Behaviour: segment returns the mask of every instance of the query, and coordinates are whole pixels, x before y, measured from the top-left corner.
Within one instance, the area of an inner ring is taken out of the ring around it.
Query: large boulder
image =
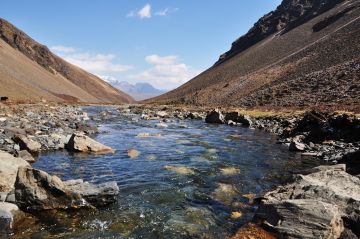
[[[14,189],[14,186],[18,172],[19,167],[23,167],[30,166],[26,161],[20,158],[16,158],[11,155],[8,153],[1,151],[0,152],[0,201],[2,201],[6,200],[7,195]]]
[[[17,134],[19,135],[15,135],[13,139],[18,145],[19,143],[20,149],[21,150],[26,150],[32,153],[36,153],[40,151],[41,147],[41,144],[29,138],[24,135],[23,135]]]
[[[251,116],[241,114],[238,112],[229,112],[225,114],[225,121],[227,122],[231,121],[246,127],[248,127],[252,125],[252,121],[250,117]]]
[[[15,184],[15,197],[17,205],[22,209],[26,211],[35,211],[53,209],[60,209],[77,208],[85,206],[88,206],[85,200],[78,194],[68,190],[62,181],[58,177],[50,175],[43,171],[34,169],[29,167],[21,167],[20,166]]]
[[[316,200],[293,199],[295,200],[272,201],[268,201],[261,206],[257,212],[257,215],[266,215],[265,226],[275,231],[282,236],[280,238],[339,238],[344,229],[343,222],[338,207],[335,205]]]
[[[119,188],[116,182],[108,182],[96,185],[87,182],[83,182],[83,180],[70,180],[64,182],[67,188],[72,191],[78,193],[88,202],[93,206],[98,207],[102,207],[113,203],[117,201],[117,197],[119,193]]]
[[[111,148],[100,143],[81,133],[74,133],[71,137],[69,141],[65,146],[65,148],[69,151],[74,152],[95,153],[101,154],[108,153],[114,153],[115,151]]]
[[[226,121],[225,122],[225,117],[221,112],[220,110],[216,109],[215,109],[210,112],[207,113],[205,120],[206,123],[220,124],[224,124]]]
[[[360,237],[359,231],[355,225],[359,222],[360,214],[360,179],[349,174],[345,170],[345,165],[336,165],[334,166],[323,166],[313,169],[311,174],[305,175],[297,175],[294,182],[284,186],[279,187],[273,191],[266,193],[262,199],[258,209],[256,213],[256,217],[264,219],[266,224],[282,236],[299,238],[301,237],[306,238],[310,235],[327,235],[326,233],[332,232],[332,237],[324,237],[327,238],[338,238],[338,229],[341,229],[341,223],[337,218],[336,208],[338,208],[341,217],[346,219],[345,228]],[[295,231],[301,236],[288,236],[294,234],[295,228],[299,228]],[[278,220],[274,219],[274,213],[279,215]],[[286,227],[282,226],[286,222]],[[318,220],[322,220],[321,224]],[[315,224],[312,222],[319,222]]]

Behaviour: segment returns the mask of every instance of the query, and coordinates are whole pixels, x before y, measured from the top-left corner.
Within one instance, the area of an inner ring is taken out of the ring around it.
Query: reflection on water
[[[101,133],[95,139],[117,150],[115,154],[99,155],[70,154],[66,152],[49,153],[40,156],[34,167],[45,170],[60,177],[64,180],[81,178],[96,183],[116,180],[120,189],[119,202],[105,209],[91,211],[61,212],[50,212],[40,216],[41,220],[28,234],[35,238],[224,238],[232,233],[244,223],[252,218],[253,208],[249,203],[254,196],[277,185],[288,176],[291,169],[309,166],[293,153],[288,152],[284,146],[276,144],[274,136],[261,131],[223,125],[211,125],[198,121],[176,121],[166,123],[168,127],[157,127],[158,121],[144,121],[134,116],[118,116],[103,123],[100,128]],[[86,108],[91,114],[102,109],[98,107]]]

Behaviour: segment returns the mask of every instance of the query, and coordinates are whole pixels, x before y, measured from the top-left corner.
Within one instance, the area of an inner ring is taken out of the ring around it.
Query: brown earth
[[[189,104],[203,106],[218,106],[252,108],[287,108],[302,109],[314,107],[319,108],[332,108],[360,112],[360,2],[355,0],[332,1],[322,0],[284,0],[277,10],[264,16],[247,34],[234,42],[231,50],[223,55],[215,65],[180,87],[172,91],[144,102],[162,104]]]
[[[58,102],[75,102],[98,103],[129,103],[134,102],[133,98],[108,84],[96,76],[89,73],[65,61],[51,52],[47,47],[38,43],[23,32],[5,20],[0,18],[0,96],[7,96],[11,100],[17,102],[21,101],[26,102],[36,102],[42,99]]]

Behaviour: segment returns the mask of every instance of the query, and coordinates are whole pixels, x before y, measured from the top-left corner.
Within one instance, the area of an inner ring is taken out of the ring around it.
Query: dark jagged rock
[[[225,117],[221,112],[220,110],[216,109],[215,109],[210,112],[209,111],[205,119],[206,124],[207,123],[219,124],[223,124],[227,121],[225,121]]]
[[[342,140],[348,142],[360,141],[360,120],[355,117],[351,117],[345,114],[339,115],[332,115],[328,113],[324,113],[316,111],[311,111],[304,114],[302,119],[298,122],[296,127],[292,130],[291,134],[292,136],[300,134],[306,135],[305,141],[308,142],[314,142],[312,143],[322,142],[326,140]]]
[[[271,35],[275,33],[282,32],[284,33],[312,19],[330,9],[341,2],[343,0],[284,0],[277,8],[276,10],[267,14],[263,17],[251,28],[247,34],[241,37],[234,42],[233,43],[231,49],[227,52],[223,54],[215,65],[219,64],[227,60],[233,56],[245,50]]]
[[[237,112],[228,112],[230,113],[225,113],[225,120],[226,122],[231,121],[242,125],[243,126],[248,127],[252,125],[252,121],[250,117],[246,115],[241,114]]]

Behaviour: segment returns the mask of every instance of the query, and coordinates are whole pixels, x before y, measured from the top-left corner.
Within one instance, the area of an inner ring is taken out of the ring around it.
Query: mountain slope
[[[280,108],[289,107],[299,108],[304,107],[318,106],[342,108],[360,110],[360,76],[359,72],[360,56],[360,2],[356,0],[339,1],[333,0],[284,0],[277,10],[264,16],[254,26],[249,33],[235,41],[230,51],[222,55],[215,65],[179,88],[163,95],[147,101],[148,103],[183,104],[190,104],[220,106]]]
[[[0,92],[0,96],[7,96],[14,100],[29,101],[36,101],[41,98],[53,101],[62,101],[96,103],[128,103],[133,102],[132,98],[99,78],[65,61],[51,52],[47,47],[38,43],[4,19],[0,19],[0,81],[1,85]]]

